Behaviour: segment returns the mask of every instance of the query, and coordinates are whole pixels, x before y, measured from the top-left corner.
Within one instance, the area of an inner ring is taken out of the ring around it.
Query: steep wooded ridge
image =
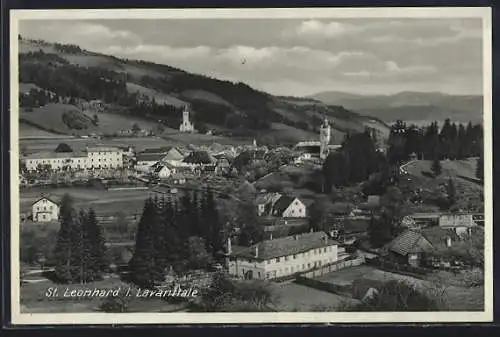
[[[182,108],[188,104],[196,127],[202,133],[209,129],[222,136],[237,136],[246,137],[268,135],[279,138],[274,141],[295,141],[314,138],[325,115],[333,122],[334,136],[341,138],[346,131],[362,131],[367,127],[378,130],[383,137],[390,131],[385,123],[375,118],[363,116],[339,106],[326,104],[314,99],[275,96],[252,88],[241,82],[235,83],[191,73],[165,65],[142,61],[121,59],[84,50],[75,45],[66,45],[24,39],[20,37],[19,44],[20,97],[21,107],[20,120],[22,124],[60,134],[105,133],[109,134],[115,132],[109,124],[104,131],[102,123],[93,122],[92,115],[85,114],[83,105],[93,100],[102,100],[105,104],[105,113],[146,123],[160,123],[167,128],[178,129]],[[26,97],[21,97],[28,92],[32,93]],[[67,120],[74,121],[69,126]]]
[[[467,123],[470,121],[474,123],[482,123],[483,113],[483,97],[479,95],[453,95],[437,92],[412,92],[406,91],[391,95],[361,95],[332,91],[328,91],[309,96],[313,99],[318,99],[326,104],[341,105],[348,109],[351,109],[368,116],[379,118],[384,121],[390,123],[399,119],[407,121],[423,122],[426,123],[434,121],[443,121],[448,118],[457,122]]]

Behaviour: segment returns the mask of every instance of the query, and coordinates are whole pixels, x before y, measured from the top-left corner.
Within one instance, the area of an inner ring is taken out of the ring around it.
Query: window
[[[285,256],[284,260],[285,258],[285,261],[287,261],[289,260],[289,256]]]
[[[48,208],[52,211],[53,210],[53,206],[51,206]]]
[[[327,252],[327,248],[325,248],[324,247],[323,252]]]
[[[297,257],[297,255],[295,254],[293,254],[293,259],[296,259]]]
[[[47,207],[45,205],[43,209],[45,212],[47,209]]]
[[[289,270],[289,269],[287,266],[285,269],[285,274],[288,274]]]
[[[270,278],[270,274],[268,271],[266,274],[266,279],[269,279]]]
[[[310,268],[311,264],[312,263],[307,263],[307,268]]]

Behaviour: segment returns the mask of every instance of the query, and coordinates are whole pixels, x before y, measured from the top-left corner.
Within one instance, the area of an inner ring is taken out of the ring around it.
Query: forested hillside
[[[339,106],[328,105],[312,99],[300,99],[274,96],[254,89],[243,83],[235,83],[190,73],[164,65],[140,61],[124,60],[83,50],[75,45],[52,44],[42,41],[34,41],[20,38],[20,48],[19,65],[21,87],[26,89],[20,95],[21,108],[28,108],[27,112],[49,103],[75,105],[78,109],[90,101],[101,100],[105,107],[105,112],[126,115],[139,119],[154,120],[168,127],[177,128],[180,122],[181,112],[184,106],[189,106],[197,129],[202,132],[210,129],[224,135],[233,136],[250,136],[256,133],[263,134],[272,130],[276,124],[286,125],[298,131],[301,140],[304,131],[314,137],[323,118],[327,116],[334,124],[334,135],[342,136],[348,130],[362,131],[367,127],[375,129],[383,136],[388,135],[388,128],[383,122],[354,113]],[[36,122],[31,118],[31,125],[36,126]]]

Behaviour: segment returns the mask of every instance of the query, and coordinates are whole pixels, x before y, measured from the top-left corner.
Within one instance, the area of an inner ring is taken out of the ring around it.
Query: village
[[[410,211],[397,218],[397,234],[380,247],[373,247],[373,221],[382,215],[381,210],[392,206],[386,204],[384,195],[360,193],[355,199],[320,202],[320,194],[304,187],[307,183],[300,184],[280,181],[281,175],[286,174],[300,180],[321,171],[328,156],[342,149],[340,140],[332,140],[331,123],[326,117],[320,128],[318,140],[305,140],[291,147],[260,144],[256,140],[240,145],[225,145],[217,143],[198,145],[194,144],[136,148],[131,145],[88,144],[88,138],[80,138],[75,149],[62,141],[51,151],[31,151],[27,145],[20,157],[21,241],[28,240],[21,250],[21,258],[25,268],[21,280],[23,289],[47,285],[43,275],[54,268],[49,258],[59,226],[61,202],[65,195],[72,196],[77,207],[92,208],[103,231],[110,257],[110,271],[105,282],[110,282],[127,269],[136,245],[138,226],[146,199],[166,199],[181,202],[183,197],[209,189],[216,197],[220,218],[225,220],[222,250],[216,258],[202,268],[196,268],[183,274],[182,279],[185,284],[206,280],[212,275],[221,273],[238,280],[270,282],[280,298],[286,298],[277,311],[339,310],[340,305],[362,303],[375,297],[387,282],[397,280],[448,290],[455,310],[480,310],[481,303],[468,303],[483,297],[478,295],[482,285],[482,251],[477,251],[483,242],[484,212],[472,209],[421,211]],[[407,168],[419,160],[411,155],[394,174],[406,182],[413,179]],[[185,107],[178,133],[196,133],[195,125],[190,121],[189,108]],[[245,222],[236,214],[243,204],[252,207]],[[168,282],[179,282],[181,276],[167,275]],[[387,149],[381,145],[376,152],[385,157]],[[32,304],[28,296],[24,301],[27,308]],[[242,241],[242,232],[251,237]]]

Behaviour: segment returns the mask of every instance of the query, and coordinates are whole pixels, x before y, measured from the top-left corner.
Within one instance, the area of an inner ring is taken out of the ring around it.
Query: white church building
[[[189,118],[189,111],[187,107],[187,106],[184,108],[182,122],[179,128],[179,131],[182,132],[194,132],[194,126],[191,122]]]

